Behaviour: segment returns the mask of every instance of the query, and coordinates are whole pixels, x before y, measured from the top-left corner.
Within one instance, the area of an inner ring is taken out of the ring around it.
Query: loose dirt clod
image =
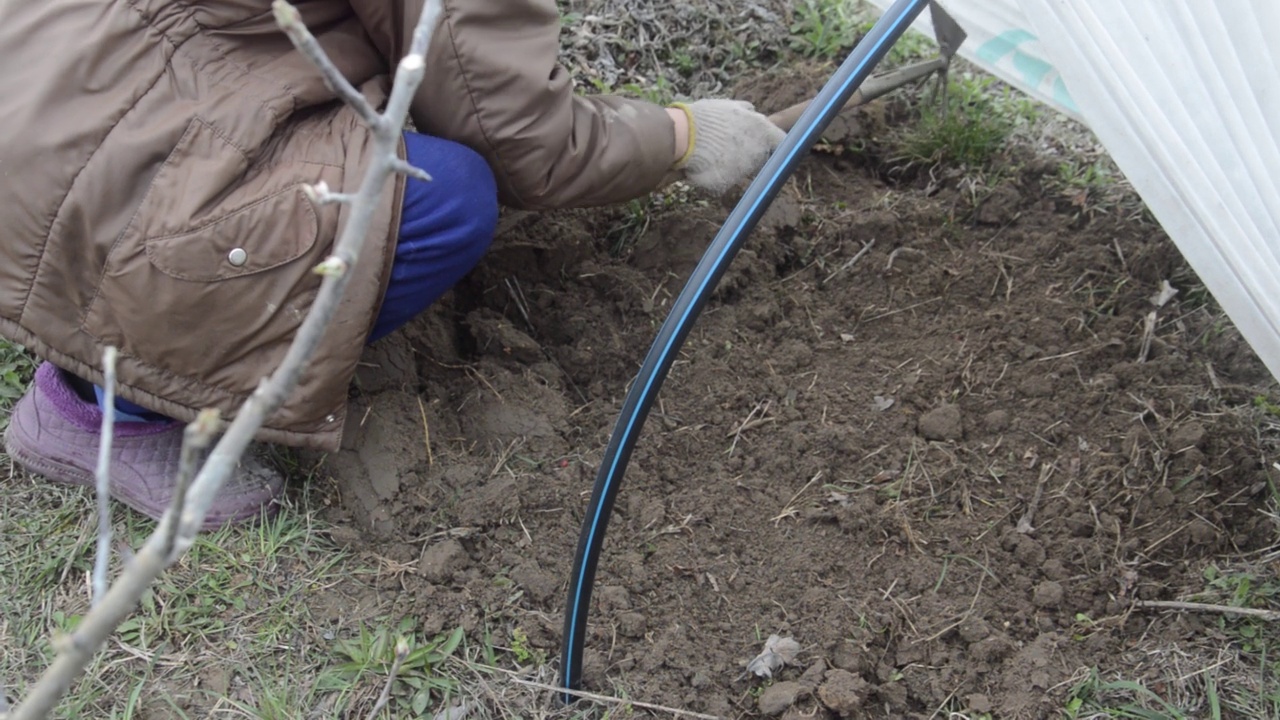
[[[870,684],[860,677],[844,670],[835,669],[828,672],[824,683],[819,686],[817,693],[819,699],[827,707],[843,717],[854,717],[857,712],[863,708],[870,691]]]
[[[1036,606],[1042,608],[1056,608],[1061,606],[1065,593],[1063,586],[1058,581],[1043,581],[1034,588],[1033,601]]]
[[[791,681],[781,681],[766,687],[757,700],[757,708],[762,715],[769,716],[777,716],[781,714],[794,704],[797,698],[803,691],[803,687],[799,682]]]
[[[448,539],[435,545],[428,547],[421,555],[418,566],[418,572],[427,580],[434,583],[442,583],[450,579],[455,571],[463,566],[467,560],[466,551],[458,541],[452,539]]]
[[[963,435],[962,415],[959,407],[949,404],[937,408],[926,413],[920,417],[918,426],[920,434],[927,440],[948,441],[961,439]]]

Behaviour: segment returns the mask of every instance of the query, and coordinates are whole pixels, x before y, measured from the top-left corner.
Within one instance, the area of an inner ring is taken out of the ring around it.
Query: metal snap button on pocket
[[[247,262],[247,252],[241,248],[233,248],[228,255],[228,260],[230,264],[237,267],[242,266]]]

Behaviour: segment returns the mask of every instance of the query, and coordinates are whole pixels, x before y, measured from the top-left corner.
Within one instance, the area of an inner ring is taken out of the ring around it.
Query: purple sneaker
[[[94,403],[86,402],[75,392],[60,369],[47,362],[41,364],[27,393],[15,404],[3,444],[13,460],[32,472],[59,483],[93,487],[103,411]],[[171,504],[179,464],[184,425],[179,421],[119,422],[115,424],[110,468],[112,497],[154,519],[159,519]],[[213,529],[231,523],[278,511],[277,499],[283,487],[283,476],[260,459],[247,454],[231,477],[223,485],[207,513],[203,529]]]

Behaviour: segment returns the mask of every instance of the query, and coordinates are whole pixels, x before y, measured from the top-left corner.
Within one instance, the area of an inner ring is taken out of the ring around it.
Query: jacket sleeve
[[[602,205],[640,197],[660,186],[671,166],[675,140],[673,124],[661,105],[614,96],[577,96],[570,75],[558,61],[560,17],[554,0],[444,0],[444,16],[430,46],[426,75],[410,111],[417,130],[465,144],[482,154],[494,170],[502,203],[514,207],[538,210]],[[352,0],[376,43],[386,48],[394,65],[406,47],[424,0]]]

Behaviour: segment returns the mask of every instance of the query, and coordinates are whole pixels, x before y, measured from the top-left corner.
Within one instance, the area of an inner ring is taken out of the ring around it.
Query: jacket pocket
[[[247,154],[211,125],[198,118],[194,120],[156,176],[128,234],[139,236],[152,265],[174,278],[205,283],[257,273],[297,259],[315,244],[318,227],[315,209],[302,192],[303,182],[265,172],[250,176]]]
[[[96,295],[85,313],[81,329],[102,341],[116,345],[124,353],[189,380],[199,378],[225,389],[251,391],[258,374],[246,371],[245,360],[258,369],[279,359],[319,287],[319,278],[310,270],[326,250],[317,239],[331,223],[328,217],[321,218],[301,189],[305,183],[326,180],[332,185],[340,181],[333,167],[277,156],[268,163],[254,159],[230,137],[202,119],[195,118],[157,172],[130,223],[109,252]]]

